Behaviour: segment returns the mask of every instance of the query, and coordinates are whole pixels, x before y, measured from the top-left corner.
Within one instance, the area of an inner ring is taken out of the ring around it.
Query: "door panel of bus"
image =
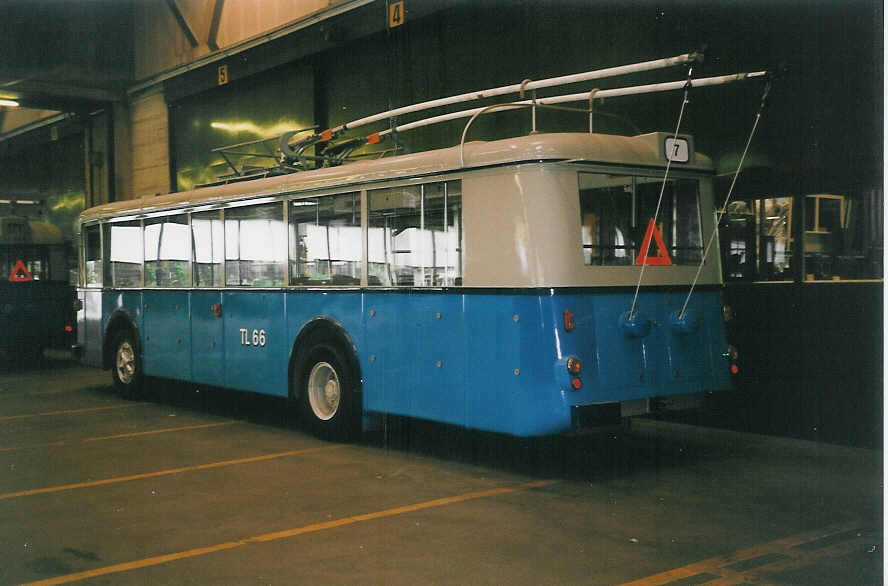
[[[193,381],[215,386],[224,386],[226,379],[224,332],[225,314],[221,311],[222,295],[220,291],[192,291],[191,296],[191,365]],[[213,309],[218,303],[218,318]]]
[[[145,374],[185,380],[191,379],[191,339],[190,316],[190,296],[188,291],[155,291],[149,290],[143,292],[143,323],[142,330],[143,366]]]
[[[225,387],[285,397],[288,391],[287,364],[291,342],[286,331],[285,294],[277,291],[227,291],[222,293],[222,317],[224,332]],[[200,354],[196,353],[195,360],[200,360]]]
[[[368,409],[412,416],[461,425],[465,425],[465,323],[462,308],[462,296],[436,293],[402,293],[366,294],[367,319],[366,324],[367,355],[374,358],[365,360],[367,387],[375,391],[365,399]]]

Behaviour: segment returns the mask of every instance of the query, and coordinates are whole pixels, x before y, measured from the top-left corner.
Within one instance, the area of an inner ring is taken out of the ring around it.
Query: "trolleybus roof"
[[[631,137],[591,133],[548,133],[491,141],[470,142],[464,145],[464,167],[460,166],[460,147],[455,147],[350,163],[342,166],[324,168],[268,178],[248,180],[187,191],[123,201],[97,206],[84,211],[80,216],[81,223],[124,215],[139,215],[175,208],[189,208],[251,197],[271,196],[341,187],[346,189],[380,181],[404,179],[526,162],[560,161],[585,162],[636,167],[661,168],[666,164],[661,145],[670,135],[663,133],[653,133]],[[712,172],[712,161],[704,155],[691,153],[690,160],[681,167],[701,172]]]

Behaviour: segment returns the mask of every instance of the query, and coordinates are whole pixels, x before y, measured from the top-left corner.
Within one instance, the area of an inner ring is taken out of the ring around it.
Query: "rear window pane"
[[[650,219],[657,215],[656,227],[673,265],[691,265],[699,263],[702,256],[702,238],[697,181],[684,179],[668,180],[664,186],[662,180],[652,177],[640,177],[597,174],[580,174],[580,189],[581,230],[585,264],[605,266],[636,265]],[[657,256],[656,238],[651,238],[647,255]],[[657,207],[661,189],[663,193],[658,214]]]

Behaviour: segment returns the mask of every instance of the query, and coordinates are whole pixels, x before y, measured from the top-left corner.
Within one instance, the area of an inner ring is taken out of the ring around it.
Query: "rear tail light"
[[[738,363],[739,359],[739,353],[736,347],[729,345],[726,352],[723,355],[725,359],[729,361],[730,365],[729,368],[732,375],[736,375],[739,374],[739,367]]]
[[[73,332],[73,326],[71,325],[66,325],[64,329],[67,333]]]
[[[735,362],[739,359],[739,353],[737,349],[732,345],[728,345],[727,356],[730,361]]]
[[[569,373],[575,375],[579,374],[581,371],[581,362],[577,358],[573,357],[569,357],[566,363],[566,367]]]
[[[582,382],[580,378],[578,377],[574,377],[571,382],[572,386],[575,390],[580,390],[582,387]]]
[[[572,311],[568,310],[564,310],[563,314],[563,318],[564,326],[565,331],[569,332],[573,330],[575,326],[574,315]]]

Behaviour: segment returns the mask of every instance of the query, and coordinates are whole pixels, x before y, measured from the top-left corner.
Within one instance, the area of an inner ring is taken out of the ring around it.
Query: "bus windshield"
[[[663,193],[656,225],[674,265],[691,265],[699,263],[702,256],[702,239],[699,204],[699,182],[695,179],[669,179],[664,188],[662,180],[654,177],[580,173],[579,192],[584,256],[585,265],[605,266],[632,265],[636,263],[649,221],[655,214],[661,189]]]

